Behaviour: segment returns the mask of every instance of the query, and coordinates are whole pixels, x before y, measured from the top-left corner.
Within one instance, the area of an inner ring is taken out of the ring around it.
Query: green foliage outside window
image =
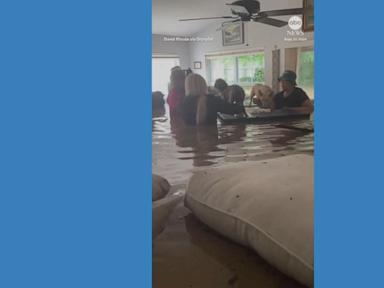
[[[250,91],[253,85],[258,84],[264,84],[265,78],[265,57],[263,52],[258,52],[254,54],[238,55],[231,55],[215,57],[207,60],[207,64],[208,72],[207,70],[209,84],[213,85],[216,79],[221,78],[225,80],[230,85],[235,84],[239,85],[244,89],[247,96],[249,98]],[[245,100],[248,104],[248,98]]]
[[[253,82],[258,83],[264,83],[265,79],[264,73],[264,69],[260,68],[258,68],[255,70],[254,79],[253,77]]]
[[[297,80],[299,86],[306,90],[307,93],[312,99],[314,96],[314,52],[315,51],[312,50],[308,51],[303,51],[299,53],[298,79]]]
[[[265,64],[264,53],[258,53],[256,54],[239,56],[237,57],[238,61],[238,66],[239,82],[242,83],[254,84],[257,83],[264,83],[264,70]]]

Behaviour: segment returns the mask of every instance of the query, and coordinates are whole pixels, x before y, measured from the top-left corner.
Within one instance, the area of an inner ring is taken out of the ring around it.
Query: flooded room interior
[[[313,287],[313,176],[315,92],[314,85],[314,52],[313,1],[301,0],[249,0],[230,2],[219,0],[176,1],[168,0],[152,0],[152,163],[153,223],[152,268],[154,288],[227,287]]]

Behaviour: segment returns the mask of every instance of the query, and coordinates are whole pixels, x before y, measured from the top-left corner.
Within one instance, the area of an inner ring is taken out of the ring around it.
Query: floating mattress
[[[287,111],[279,110],[271,112],[265,112],[260,109],[247,109],[248,118],[241,115],[231,115],[220,113],[218,113],[218,117],[221,123],[225,124],[248,123],[264,123],[268,122],[285,120],[304,119],[310,119],[310,113],[304,112],[299,112]]]
[[[313,156],[307,155],[294,155],[269,160],[242,162],[196,172],[189,182],[185,199],[185,205],[203,222],[221,234],[243,245],[250,247],[271,264],[287,275],[308,286],[313,286]]]

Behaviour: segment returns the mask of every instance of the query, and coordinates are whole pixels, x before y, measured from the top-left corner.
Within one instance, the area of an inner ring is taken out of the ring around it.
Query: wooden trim
[[[302,15],[303,24],[302,29],[303,32],[310,32],[314,31],[314,22],[312,27],[307,27],[306,19],[306,15],[304,14],[309,13],[305,11],[311,11],[309,12],[314,13],[314,6],[308,6],[308,0],[303,0],[303,5],[304,11]]]
[[[247,50],[239,50],[233,51],[235,50],[229,51],[211,52],[205,54],[205,58],[214,57],[226,56],[233,55],[241,55],[252,54],[261,53],[265,52],[264,48],[255,48],[257,49]]]

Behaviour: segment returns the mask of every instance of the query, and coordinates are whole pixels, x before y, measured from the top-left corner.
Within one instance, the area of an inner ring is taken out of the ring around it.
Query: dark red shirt
[[[169,93],[167,98],[167,102],[169,106],[171,114],[179,111],[180,107],[181,104],[185,96],[185,95],[184,91],[177,91],[176,89],[172,89]]]

